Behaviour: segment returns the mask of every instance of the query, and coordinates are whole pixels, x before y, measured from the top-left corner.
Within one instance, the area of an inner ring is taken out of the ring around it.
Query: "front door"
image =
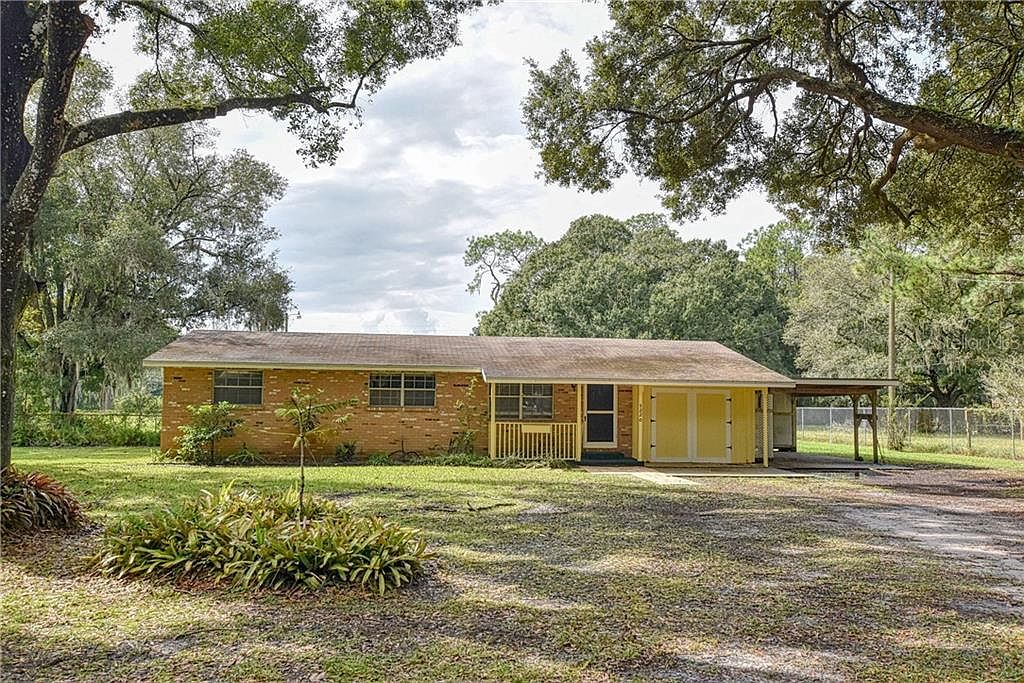
[[[614,448],[616,444],[616,397],[615,384],[587,384],[585,398],[585,446],[599,448]]]

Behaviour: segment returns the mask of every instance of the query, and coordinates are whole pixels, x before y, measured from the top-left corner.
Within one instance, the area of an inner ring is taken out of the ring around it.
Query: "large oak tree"
[[[559,240],[534,246],[518,265],[509,267],[497,277],[481,275],[499,283],[494,307],[480,316],[477,332],[484,335],[559,336],[717,340],[782,372],[792,371],[792,351],[780,340],[786,312],[769,278],[723,241],[682,239],[661,215],[641,215],[622,221],[598,214],[577,218]],[[467,265],[479,266],[487,256],[472,249],[480,243],[508,243],[523,234],[514,232],[473,239],[467,253]],[[481,279],[475,277],[473,284],[479,289]]]
[[[174,338],[181,328],[234,323],[252,329],[283,329],[290,304],[291,283],[270,248],[278,233],[263,220],[268,206],[283,195],[285,182],[273,169],[240,151],[224,156],[213,153],[211,136],[200,123],[115,136],[65,156],[48,190],[35,226],[24,266],[33,295],[19,323],[18,372],[23,377],[30,359],[38,376],[51,378],[53,408],[66,413],[75,412],[83,380],[88,377],[108,387],[138,378],[142,358]],[[25,392],[19,388],[17,404],[24,405]]]
[[[830,238],[855,241],[865,225],[882,222],[918,236],[932,236],[956,224],[966,248],[976,247],[977,237],[995,236],[988,246],[996,250],[1010,232],[1023,233],[1019,215],[1024,193],[1024,6],[1015,2],[956,2],[884,0],[832,0],[817,2],[698,0],[663,2],[616,0],[611,3],[612,28],[589,41],[582,68],[565,52],[550,68],[532,67],[532,88],[523,106],[530,136],[540,151],[543,172],[550,181],[600,191],[628,170],[660,182],[667,205],[678,219],[721,209],[742,190],[763,188],[778,205],[808,213]]]
[[[457,41],[457,19],[473,2],[450,0],[429,3],[367,0],[304,2],[297,0],[238,0],[231,2],[195,0],[167,3],[156,0],[97,0],[87,6],[82,2],[2,2],[0,9],[2,91],[0,95],[0,145],[2,149],[0,231],[2,298],[0,302],[0,467],[9,466],[13,414],[15,325],[25,301],[23,260],[30,236],[45,193],[62,155],[98,140],[132,131],[220,117],[236,110],[267,110],[301,139],[301,151],[311,163],[329,163],[337,156],[345,126],[357,121],[361,99],[378,90],[390,75],[413,60],[438,56]],[[136,26],[136,48],[152,62],[125,110],[75,121],[67,115],[69,92],[86,43],[110,26],[127,20]],[[34,93],[34,112],[26,107]]]

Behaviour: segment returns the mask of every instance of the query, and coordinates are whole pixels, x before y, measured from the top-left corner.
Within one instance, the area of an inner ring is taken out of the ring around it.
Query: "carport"
[[[789,420],[788,430],[792,437],[791,449],[795,451],[797,446],[797,439],[795,399],[802,397],[830,397],[845,396],[850,398],[853,406],[853,435],[854,457],[856,461],[863,461],[860,451],[860,437],[859,428],[861,421],[866,421],[870,426],[872,459],[873,463],[879,463],[879,446],[877,424],[879,390],[899,386],[896,380],[856,378],[808,378],[794,378],[795,388],[774,390],[773,394],[784,395],[789,399],[788,403],[795,407],[787,414],[775,414],[775,420]],[[866,400],[868,412],[861,412],[862,400]],[[776,432],[780,425],[776,424]]]

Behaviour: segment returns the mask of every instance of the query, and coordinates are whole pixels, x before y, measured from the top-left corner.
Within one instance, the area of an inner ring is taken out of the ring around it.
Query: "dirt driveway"
[[[805,468],[752,469],[749,477],[724,468],[630,468],[617,471],[606,468],[590,468],[592,472],[600,474],[625,474],[661,486],[713,487],[722,489],[756,487],[766,478],[787,477],[815,478],[852,484],[838,490],[816,491],[813,496],[800,493],[790,497],[816,501],[831,509],[831,518],[844,525],[852,524],[896,541],[908,543],[951,560],[966,570],[991,576],[1007,582],[1002,591],[1018,602],[1024,602],[1024,474],[996,470],[892,468],[857,471],[848,461],[821,457],[822,465],[839,463],[840,471],[826,472]]]
[[[948,558],[970,570],[1002,578],[1006,582],[1001,588],[1017,602],[1024,601],[1024,476],[991,470],[907,470],[860,478],[866,485],[845,493],[834,503],[848,520],[903,542],[908,542]]]

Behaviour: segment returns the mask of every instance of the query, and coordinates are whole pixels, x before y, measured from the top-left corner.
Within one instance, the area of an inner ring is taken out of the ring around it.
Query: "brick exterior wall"
[[[273,413],[288,400],[293,388],[322,389],[324,401],[358,399],[358,406],[342,409],[352,416],[315,450],[316,457],[332,457],[337,444],[354,441],[359,455],[382,451],[389,452],[402,448],[423,452],[446,450],[452,436],[461,429],[455,402],[466,399],[470,384],[476,379],[468,404],[471,424],[477,431],[475,447],[482,453],[488,449],[489,390],[479,373],[436,373],[436,402],[434,408],[374,408],[369,406],[369,371],[340,370],[264,369],[263,404],[259,406],[239,406],[234,412],[246,421],[236,430],[236,436],[219,441],[217,451],[231,454],[244,444],[270,461],[296,458],[289,426]],[[164,368],[163,413],[161,432],[161,451],[173,450],[181,426],[188,423],[190,416],[186,406],[211,402],[213,393],[213,368]],[[619,385],[617,393],[617,447],[610,449],[632,455],[632,385]],[[553,389],[555,422],[576,422],[576,385],[556,384]]]
[[[588,451],[610,451],[621,452],[628,456],[632,455],[633,385],[617,385],[617,443],[615,447],[603,449],[588,447],[583,448]],[[553,386],[554,404],[554,422],[575,422],[577,409],[576,386],[569,384],[557,384]]]
[[[313,391],[322,388],[324,401],[358,399],[358,406],[341,410],[352,415],[347,422],[339,426],[315,452],[316,457],[333,456],[336,444],[355,441],[358,454],[364,455],[380,451],[391,452],[404,446],[405,450],[434,451],[446,449],[453,434],[461,430],[456,402],[465,397],[475,377],[469,414],[473,428],[477,429],[476,448],[483,453],[487,448],[487,388],[479,374],[461,373],[436,373],[436,402],[433,408],[378,408],[369,406],[369,371],[331,370],[264,369],[263,405],[257,406],[239,406],[234,412],[246,421],[237,430],[235,436],[219,442],[217,450],[222,453],[233,453],[244,443],[269,460],[296,458],[289,426],[274,414],[275,409],[282,407],[296,386]],[[163,413],[161,432],[161,450],[173,450],[180,427],[188,423],[190,416],[186,406],[211,402],[213,393],[213,368],[164,368]]]

